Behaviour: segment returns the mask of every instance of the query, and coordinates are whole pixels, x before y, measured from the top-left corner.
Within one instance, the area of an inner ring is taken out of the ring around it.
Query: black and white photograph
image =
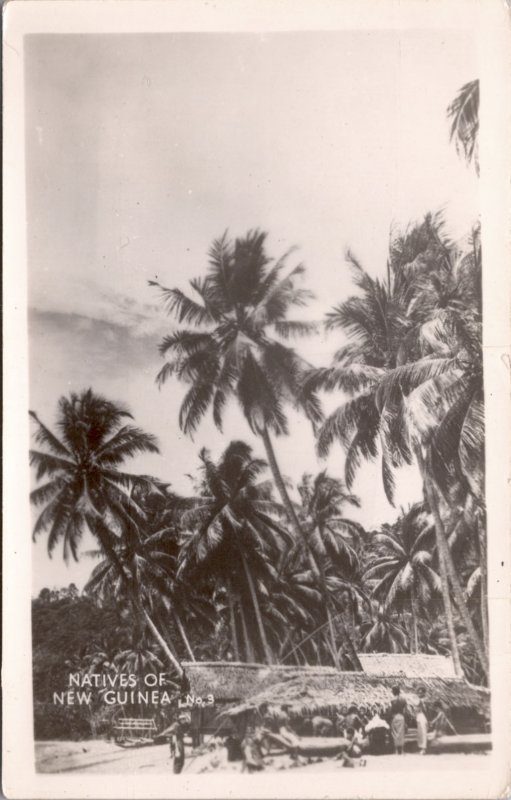
[[[485,373],[486,278],[510,267],[488,262],[482,206],[485,83],[476,31],[465,25],[372,25],[368,1],[367,25],[299,29],[219,26],[161,30],[153,13],[154,30],[36,31],[23,35],[23,173],[25,204],[27,406],[17,410],[28,428],[19,441],[29,483],[15,539],[23,541],[29,564],[30,730],[25,730],[28,768],[64,787],[68,778],[124,779],[126,783],[159,777],[167,796],[181,797],[189,779],[237,781],[256,797],[258,780],[330,780],[355,792],[368,779],[410,783],[415,773],[423,775],[415,796],[427,796],[427,781],[481,780],[499,743],[492,714],[492,624],[489,554],[500,547],[509,558],[509,516],[501,526],[502,545],[489,544],[485,403],[490,394]]]

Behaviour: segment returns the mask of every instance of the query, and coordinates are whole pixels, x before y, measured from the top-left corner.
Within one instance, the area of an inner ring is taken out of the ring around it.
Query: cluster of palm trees
[[[256,230],[232,241],[226,234],[212,244],[205,274],[190,281],[190,293],[156,284],[175,326],[159,348],[166,360],[157,378],[161,386],[174,377],[188,386],[179,412],[179,427],[190,436],[209,412],[219,430],[233,399],[238,402],[251,432],[261,438],[267,461],[258,458],[244,441],[231,442],[217,460],[204,448],[190,497],[178,496],[162,481],[121,471],[125,458],[158,449],[154,438],[127,422],[128,411],[88,390],[60,400],[57,437],[33,414],[42,450],[31,451],[38,479],[50,479],[31,494],[34,503],[43,506],[33,533],[47,532],[50,553],[61,540],[65,556],[77,557],[81,535],[88,529],[98,541],[100,561],[86,588],[99,599],[112,597],[131,609],[135,635],[149,631],[160,653],[181,674],[180,652],[194,660],[199,637],[201,654],[238,660],[304,664],[329,663],[352,669],[360,668],[357,650],[451,652],[457,671],[484,682],[488,672],[484,479],[484,434],[481,317],[481,245],[477,225],[461,244],[449,240],[441,214],[428,214],[423,221],[391,236],[385,279],[374,279],[349,252],[356,293],[337,304],[319,324],[301,319],[299,312],[313,297],[302,285],[303,265],[287,270],[288,253],[275,262],[267,256],[266,233]],[[345,507],[360,502],[351,492],[361,462],[379,458],[382,484],[391,504],[394,499],[395,474],[401,465],[416,462],[425,488],[422,502],[402,512],[396,522],[369,533],[346,515]],[[313,426],[320,458],[339,442],[345,450],[343,480],[324,471],[305,475],[295,490],[279,469],[274,439],[288,435],[287,409],[296,408]],[[320,328],[341,331],[345,340],[328,367],[314,368],[290,343],[291,338],[313,336]],[[465,86],[450,111],[467,158],[477,152],[467,141],[467,118],[479,102]],[[322,393],[335,393],[340,406],[325,418],[322,408]],[[459,98],[468,92],[472,106]]]

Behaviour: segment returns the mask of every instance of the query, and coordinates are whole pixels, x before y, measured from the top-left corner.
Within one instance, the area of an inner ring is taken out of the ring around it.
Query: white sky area
[[[349,246],[372,275],[385,275],[390,226],[404,226],[431,210],[445,209],[449,230],[455,238],[465,235],[479,214],[477,179],[450,144],[446,107],[463,84],[479,76],[475,50],[466,33],[430,31],[242,34],[197,34],[29,36],[26,42],[26,129],[31,407],[52,426],[60,395],[90,387],[111,399],[126,402],[140,426],[158,436],[162,454],[133,459],[128,469],[158,476],[183,493],[189,491],[199,449],[205,445],[217,456],[230,439],[242,438],[253,443],[257,456],[265,453],[234,403],[227,411],[223,436],[206,417],[192,442],[179,431],[177,417],[185,386],[170,382],[160,392],[153,381],[162,363],[157,350],[158,339],[173,326],[159,309],[157,293],[146,284],[150,278],[184,289],[189,279],[204,273],[210,242],[227,228],[235,236],[257,226],[269,232],[268,248],[275,257],[297,244],[288,266],[303,260],[308,268],[304,282],[317,296],[303,316],[320,320],[331,307],[354,292],[343,254]],[[318,462],[308,421],[291,411],[290,435],[275,442],[282,471],[293,480],[326,467],[332,474],[343,476],[343,449],[336,445],[327,462]],[[59,548],[49,560],[43,537],[34,546],[34,593],[44,586],[83,585],[95,563],[86,557],[66,567]],[[379,464],[363,466],[353,488],[363,503],[352,515],[370,528],[397,516],[382,493]],[[328,364],[340,338],[320,335],[296,347],[315,365]],[[407,505],[420,497],[420,485],[414,469],[399,476],[397,504]],[[324,407],[331,410],[342,398],[329,396]]]

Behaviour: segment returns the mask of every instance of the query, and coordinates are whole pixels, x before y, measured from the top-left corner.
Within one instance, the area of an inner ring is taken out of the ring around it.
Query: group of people
[[[386,752],[391,742],[396,754],[403,754],[407,729],[410,722],[415,719],[418,753],[425,755],[428,745],[428,733],[438,736],[456,732],[445,712],[440,701],[434,702],[432,719],[428,720],[428,714],[425,701],[425,690],[421,688],[418,692],[418,703],[411,709],[402,695],[399,685],[392,688],[392,700],[385,710],[382,705],[376,704],[371,707],[364,706],[343,708],[337,716],[336,723],[337,733],[352,741],[352,755],[359,755],[365,750],[377,754]]]
[[[284,707],[281,719],[277,720],[276,728],[281,739],[291,746],[297,744],[299,736],[338,737],[348,740],[349,744],[345,753],[352,758],[358,758],[365,752],[373,754],[382,754],[388,752],[392,747],[395,753],[403,755],[407,728],[415,720],[418,752],[422,754],[426,753],[428,745],[428,734],[435,736],[456,732],[445,712],[440,701],[433,703],[433,712],[429,719],[425,699],[425,691],[422,687],[418,692],[418,703],[410,708],[402,695],[399,685],[392,688],[392,699],[385,707],[383,704],[342,706],[333,719],[318,715],[291,722]],[[252,736],[247,738],[247,754],[250,760],[260,763],[258,759],[250,759],[250,753],[258,748]]]
[[[299,744],[300,737],[337,737],[346,739],[349,743],[344,753],[351,758],[358,758],[365,752],[380,754],[388,752],[392,744],[395,753],[403,755],[407,728],[415,719],[418,752],[425,755],[428,745],[428,733],[438,736],[456,732],[439,700],[433,704],[433,714],[428,718],[424,689],[418,690],[418,703],[409,707],[398,686],[393,686],[391,702],[385,708],[382,704],[342,706],[334,719],[318,715],[291,721],[287,709],[283,708],[279,716],[271,718],[263,714],[262,724],[253,729],[249,727],[242,741],[231,735],[221,742],[227,748],[228,760],[243,760],[245,770],[251,772],[263,769],[263,755],[270,747],[266,734],[272,731],[278,734],[282,742],[292,748]],[[185,757],[184,736],[190,724],[190,714],[181,713],[168,731],[174,772],[182,772]]]

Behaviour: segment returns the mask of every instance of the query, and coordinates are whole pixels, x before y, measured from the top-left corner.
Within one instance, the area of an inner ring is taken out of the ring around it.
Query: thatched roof
[[[455,677],[428,674],[424,663],[421,675],[406,675],[402,669],[396,674],[375,674],[371,672],[342,672],[330,667],[305,667],[218,662],[189,662],[184,665],[190,682],[191,692],[200,696],[213,695],[216,702],[233,704],[228,714],[238,714],[249,709],[259,708],[265,703],[276,709],[288,704],[291,716],[316,713],[330,713],[344,705],[353,705],[381,703],[385,706],[391,701],[391,688],[398,683],[406,700],[413,706],[418,700],[417,692],[421,687],[426,691],[425,700],[428,704],[440,699],[448,708],[466,708],[485,713],[489,707],[489,691],[469,684]],[[408,673],[412,672],[413,656],[406,662]],[[429,673],[433,672],[434,662],[429,662]],[[377,661],[373,660],[371,669],[375,669]],[[437,661],[437,673],[441,669]]]
[[[305,676],[323,675],[329,672],[336,674],[335,668],[317,667],[302,667],[279,665],[250,664],[238,662],[184,662],[183,666],[189,679],[191,692],[199,696],[214,695],[216,701],[227,702],[238,701],[252,696],[276,684],[298,675]]]
[[[447,709],[463,708],[483,714],[489,711],[489,691],[478,687],[474,687],[462,680],[449,678],[411,678],[404,676],[378,676],[360,672],[337,672],[321,676],[296,676],[287,681],[275,684],[229,709],[227,713],[232,716],[266,705],[270,715],[279,711],[283,706],[287,706],[287,713],[292,717],[317,714],[332,714],[343,706],[381,704],[384,708],[388,706],[392,698],[391,688],[396,684],[400,686],[402,695],[411,707],[415,706],[419,701],[418,690],[425,690],[424,700],[429,705],[440,699]]]
[[[382,676],[387,675],[395,676],[402,675],[409,677],[426,677],[457,678],[452,659],[441,655],[372,653],[366,654],[359,653],[358,656],[365,673]]]

